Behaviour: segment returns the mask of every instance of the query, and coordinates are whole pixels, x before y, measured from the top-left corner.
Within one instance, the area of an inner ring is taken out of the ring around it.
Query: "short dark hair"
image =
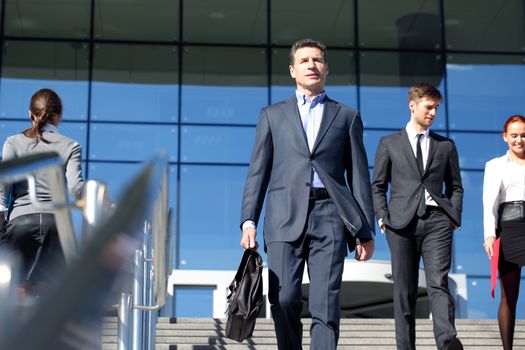
[[[311,47],[318,48],[322,53],[325,63],[327,63],[327,58],[326,47],[322,42],[308,38],[307,38],[296,41],[293,45],[292,44],[289,54],[289,61],[290,65],[294,65],[294,56],[297,50],[298,50],[305,47]]]
[[[423,98],[428,98],[439,101],[443,98],[440,92],[437,88],[430,84],[425,82],[419,82],[413,85],[412,85],[410,89],[408,94],[408,98],[409,102],[412,101],[416,102]]]

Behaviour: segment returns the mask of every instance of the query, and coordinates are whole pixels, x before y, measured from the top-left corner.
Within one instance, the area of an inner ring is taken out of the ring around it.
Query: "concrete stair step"
[[[253,336],[241,343],[225,338],[226,319],[202,318],[169,318],[159,317],[157,325],[156,350],[173,350],[252,349],[263,350],[276,349],[276,340],[272,319],[258,319]],[[339,344],[338,349],[360,349],[383,350],[396,349],[395,342],[394,319],[342,319]],[[462,319],[456,321],[456,328],[466,350],[492,350],[501,349],[497,320],[470,320]],[[432,328],[432,321],[428,319],[418,319],[416,325],[417,339],[416,343],[418,350],[436,350]],[[117,341],[118,325],[116,317],[104,318],[102,329],[102,345],[101,350],[117,350]],[[514,349],[525,350],[525,320],[518,320],[516,325]],[[303,345],[307,347],[310,341],[308,332],[312,319],[303,319]]]

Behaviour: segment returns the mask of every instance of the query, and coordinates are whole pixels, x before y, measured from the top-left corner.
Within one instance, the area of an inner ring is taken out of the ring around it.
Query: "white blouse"
[[[501,203],[515,201],[525,201],[525,166],[514,162],[508,151],[505,155],[491,160],[486,163],[485,168],[483,187],[483,210],[484,238],[496,236],[495,231],[498,218],[498,208]]]

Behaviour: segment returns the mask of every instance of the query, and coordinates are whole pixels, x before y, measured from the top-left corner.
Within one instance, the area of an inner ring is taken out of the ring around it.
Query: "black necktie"
[[[421,134],[418,134],[417,137],[416,156],[417,160],[417,164],[420,171],[420,173],[422,176],[424,172],[423,159],[421,144],[421,138],[425,135]]]
[[[416,157],[417,163],[421,176],[423,176],[424,170],[423,162],[423,158],[421,144],[421,139],[423,136],[423,134],[418,134],[417,136]],[[420,217],[424,216],[426,211],[426,204],[424,187],[420,195],[418,207],[417,211],[417,215]]]

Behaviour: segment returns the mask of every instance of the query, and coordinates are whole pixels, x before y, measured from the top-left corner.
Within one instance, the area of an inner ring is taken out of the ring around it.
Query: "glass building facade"
[[[468,317],[473,318],[496,318],[498,300],[489,299],[489,264],[482,247],[482,186],[484,162],[505,152],[506,146],[500,135],[503,123],[512,114],[525,114],[525,3],[521,0],[400,0],[327,0],[322,2],[309,0],[46,0],[0,0],[0,140],[28,127],[27,109],[31,93],[42,87],[52,87],[63,99],[65,110],[61,131],[82,143],[85,177],[106,181],[116,197],[136,169],[158,149],[166,149],[170,163],[170,202],[176,213],[176,251],[174,265],[181,269],[235,269],[241,254],[239,223],[240,202],[260,108],[293,95],[295,85],[288,72],[288,48],[298,38],[311,37],[327,43],[330,72],[326,92],[332,98],[360,109],[365,127],[364,138],[372,173],[376,146],[380,137],[403,128],[408,119],[407,88],[416,81],[427,81],[439,87],[445,97],[432,130],[454,139],[458,148],[465,192],[463,226],[454,236],[453,272],[468,275]],[[176,289],[176,316],[211,316],[211,291],[206,289]],[[390,259],[385,237],[378,233],[375,259]],[[525,318],[525,296],[518,306],[518,318]]]

